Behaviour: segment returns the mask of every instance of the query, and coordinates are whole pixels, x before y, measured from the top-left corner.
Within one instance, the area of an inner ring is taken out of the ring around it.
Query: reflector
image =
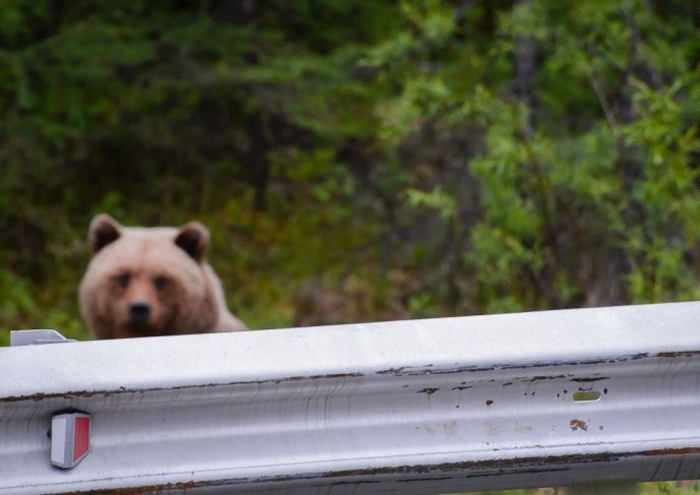
[[[56,414],[52,417],[51,430],[51,461],[54,466],[64,469],[68,469],[72,468],[82,460],[89,451],[90,416],[88,414],[79,412]]]

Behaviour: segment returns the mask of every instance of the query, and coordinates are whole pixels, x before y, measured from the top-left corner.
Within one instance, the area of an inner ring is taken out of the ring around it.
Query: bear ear
[[[88,235],[88,242],[94,253],[96,253],[109,244],[117,240],[122,234],[122,226],[110,216],[106,214],[99,214],[93,218],[90,225]]]
[[[186,252],[192,258],[198,262],[204,261],[205,255],[209,242],[209,232],[205,226],[198,222],[194,221],[188,223],[180,228],[175,239],[175,244]]]

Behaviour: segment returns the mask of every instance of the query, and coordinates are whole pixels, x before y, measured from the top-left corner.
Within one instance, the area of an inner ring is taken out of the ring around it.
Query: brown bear
[[[90,330],[99,339],[185,334],[245,330],[246,326],[227,309],[221,283],[205,259],[205,254],[209,241],[209,232],[200,222],[191,222],[179,228],[162,227],[152,228],[133,227],[125,228],[107,214],[100,214],[93,219],[89,228],[88,240],[94,254],[79,287],[79,300],[81,313]]]

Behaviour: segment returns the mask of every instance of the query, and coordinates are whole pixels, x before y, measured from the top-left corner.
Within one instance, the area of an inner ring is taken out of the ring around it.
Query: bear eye
[[[162,276],[157,276],[153,278],[153,283],[157,290],[161,290],[165,288],[168,284],[168,281],[166,277]]]
[[[131,275],[128,273],[123,273],[117,277],[117,281],[120,287],[125,288],[127,287],[130,281]]]

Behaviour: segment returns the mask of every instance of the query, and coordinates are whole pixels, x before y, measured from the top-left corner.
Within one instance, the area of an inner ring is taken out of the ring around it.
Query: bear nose
[[[150,314],[150,306],[147,302],[139,301],[131,304],[129,308],[129,313],[132,323],[139,325],[143,325],[148,323],[149,318]]]

